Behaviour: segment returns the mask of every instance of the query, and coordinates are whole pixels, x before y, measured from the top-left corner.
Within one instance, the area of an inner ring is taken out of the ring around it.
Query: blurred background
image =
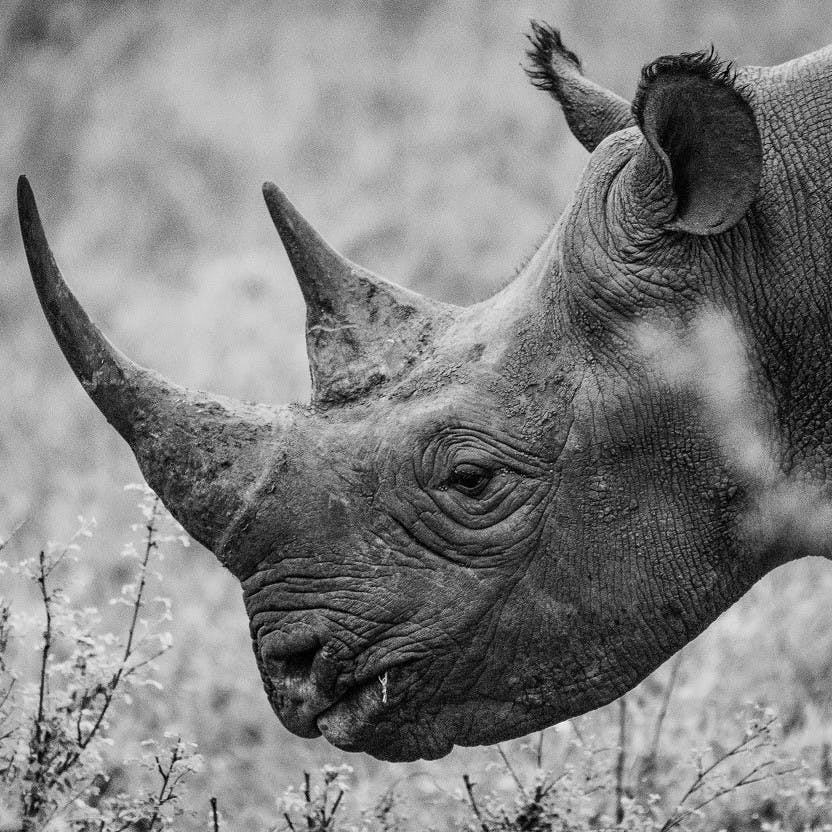
[[[693,0],[490,2],[463,0],[328,2],[118,2],[6,2],[0,12],[0,539],[21,524],[12,546],[20,556],[74,532],[77,514],[98,518],[99,531],[71,572],[78,603],[104,604],[126,578],[116,553],[134,518],[135,496],[122,487],[141,478],[128,448],[94,408],[70,372],[42,318],[24,261],[13,200],[17,174],[30,176],[56,257],[80,300],[109,337],[134,359],[180,384],[277,404],[309,397],[301,296],[259,193],[261,181],[272,178],[335,246],[360,264],[439,299],[464,304],[486,297],[506,280],[565,205],[587,158],[552,101],[529,84],[520,68],[530,16],[558,26],[592,78],[630,99],[642,65],[661,54],[704,48],[713,42],[722,56],[746,64],[775,64],[832,42],[832,17],[822,2]],[[123,746],[169,729],[197,743],[206,760],[199,794],[216,794],[240,828],[255,827],[300,767],[345,760],[355,766],[360,799],[373,799],[393,782],[411,789],[414,802],[427,807],[440,783],[490,758],[483,749],[458,750],[441,762],[393,766],[290,736],[270,713],[256,669],[238,587],[208,553],[197,546],[170,553],[162,565],[165,593],[172,598],[174,648],[159,664],[163,693],[142,695],[114,719],[116,736]],[[806,560],[773,573],[688,649],[668,715],[668,742],[706,735],[750,698],[776,707],[796,748],[821,748],[832,735],[832,568]],[[632,694],[634,720],[651,690],[649,683]]]

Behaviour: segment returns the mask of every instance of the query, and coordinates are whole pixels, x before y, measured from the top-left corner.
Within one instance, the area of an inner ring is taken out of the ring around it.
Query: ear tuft
[[[643,68],[632,106],[632,111],[638,125],[643,131],[644,127],[644,111],[649,89],[654,84],[670,76],[688,78],[695,77],[718,86],[730,88],[738,92],[737,88],[735,67],[733,61],[723,61],[718,57],[713,43],[709,50],[673,55],[661,56]]]
[[[635,125],[628,102],[585,77],[582,72],[581,62],[575,53],[565,47],[558,30],[545,22],[531,20],[531,31],[527,36],[530,46],[526,53],[530,63],[523,68],[534,86],[552,96],[560,105],[571,131],[590,153],[610,134]]]
[[[549,24],[541,21],[530,20],[532,32],[526,35],[530,45],[525,53],[530,63],[524,69],[532,84],[538,89],[558,95],[561,85],[561,75],[555,71],[553,64],[556,59],[564,60],[580,73],[582,69],[581,61],[575,53],[565,47],[562,41],[560,32]]]

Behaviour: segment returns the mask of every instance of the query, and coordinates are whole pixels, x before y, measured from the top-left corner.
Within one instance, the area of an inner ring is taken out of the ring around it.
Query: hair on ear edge
[[[559,92],[561,77],[553,65],[553,59],[556,55],[570,63],[578,73],[582,72],[581,62],[575,53],[565,47],[559,31],[545,22],[532,19],[530,23],[532,31],[525,36],[531,46],[525,53],[531,64],[523,67],[532,84],[538,89],[554,94]]]
[[[718,56],[712,43],[710,50],[673,55],[661,56],[651,63],[643,67],[637,90],[632,105],[632,113],[641,129],[644,125],[643,120],[646,97],[651,86],[661,79],[673,76],[696,77],[718,86],[733,90],[738,96],[742,97],[737,81],[735,64],[730,61],[722,61]]]

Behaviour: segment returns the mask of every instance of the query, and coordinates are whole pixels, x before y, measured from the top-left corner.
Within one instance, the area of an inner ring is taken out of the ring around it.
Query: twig
[[[624,817],[624,808],[623,804],[624,790],[624,772],[626,756],[626,725],[627,709],[626,698],[622,696],[619,700],[619,729],[618,750],[616,766],[616,784],[615,788],[616,810],[616,823],[621,824]]]
[[[12,530],[6,538],[0,540],[0,552],[2,552],[8,544],[17,534],[24,525],[30,520],[28,516],[22,519]]]
[[[162,784],[157,798],[155,802],[154,811],[147,824],[147,829],[152,832],[159,818],[161,808],[172,799],[173,794],[173,790],[181,778],[177,776],[171,784],[171,779],[176,764],[180,759],[179,753],[180,749],[181,738],[177,738],[177,742],[171,753],[171,760],[166,770],[162,765],[161,758],[157,755],[155,758],[157,769],[162,779]]]
[[[212,815],[213,832],[219,832],[219,822],[217,806],[217,797],[211,797],[210,800]]]
[[[158,517],[160,501],[155,495],[146,529],[145,546],[140,571],[140,579],[133,607],[130,626],[121,662],[106,686],[100,693],[103,697],[103,702],[94,722],[83,738],[80,734],[80,721],[83,716],[83,711],[79,712],[79,738],[76,751],[69,755],[58,769],[58,775],[63,774],[76,763],[80,756],[97,734],[113,701],[120,682],[140,667],[155,659],[150,658],[132,668],[127,665],[133,654],[133,642],[139,614],[143,604],[143,596],[146,585],[150,554],[157,546],[155,535],[157,530],[155,523]]]
[[[33,727],[33,734],[30,746],[30,761],[29,770],[32,782],[29,791],[22,800],[23,820],[23,832],[34,829],[34,822],[40,813],[43,805],[43,797],[44,775],[46,768],[44,764],[47,746],[44,722],[45,704],[47,688],[47,668],[52,649],[52,612],[51,605],[52,599],[47,587],[47,579],[50,570],[47,569],[45,553],[43,549],[39,552],[37,579],[45,612],[45,623],[41,656],[38,690],[38,704]]]
[[[343,797],[344,793],[343,789],[341,789],[338,794],[334,802],[329,814],[329,818],[327,822],[331,821],[333,818]]]
[[[664,690],[661,703],[660,708],[657,714],[647,759],[654,762],[657,758],[659,744],[664,721],[667,713],[670,699],[676,683],[681,664],[683,659],[684,654],[681,650],[673,661],[669,678]]]
[[[741,741],[720,756],[714,759],[710,765],[703,767],[700,757],[696,776],[687,790],[677,804],[676,809],[661,828],[660,832],[667,832],[677,826],[686,818],[717,798],[734,789],[771,777],[774,773],[767,773],[762,777],[750,779],[764,769],[774,764],[774,760],[768,760],[755,767],[731,786],[720,789],[695,807],[682,811],[682,807],[688,799],[707,784],[708,775],[727,760],[743,752],[760,747],[752,745],[775,721],[775,717],[769,717],[757,731],[746,734]]]
[[[497,749],[508,772],[509,772],[517,787],[526,799],[530,799],[528,794],[525,788],[502,748],[500,744],[497,744]]]
[[[463,779],[471,806],[475,816],[479,821],[482,832],[490,832],[490,828],[485,822],[474,797],[473,790],[474,785],[471,781],[467,773],[463,774]]]
[[[44,704],[46,688],[46,671],[51,648],[52,631],[51,598],[48,592],[46,582],[48,574],[45,567],[45,554],[42,549],[39,554],[39,571],[37,580],[40,588],[46,618],[44,634],[44,643],[41,654],[40,678],[38,696],[38,705],[36,717],[36,724],[39,734],[44,715]]]
[[[310,777],[310,772],[304,771],[304,792],[306,803],[306,816],[307,826],[309,829],[313,829],[314,823],[314,819],[310,812],[311,800]]]
[[[585,748],[586,747],[586,743],[582,733],[575,719],[570,719],[569,723],[575,734],[581,746]]]
[[[790,773],[799,770],[799,766],[780,772],[771,771],[756,777],[762,770],[774,764],[774,760],[768,760],[755,767],[732,784],[722,787],[693,806],[678,814],[677,813],[681,807],[681,802],[676,811],[665,823],[661,828],[660,832],[667,832],[676,827],[689,817],[697,813],[707,805],[725,795],[739,788],[766,780],[772,777]]]
[[[4,693],[0,702],[0,711],[2,711],[11,695],[17,680],[16,677],[11,677],[8,687]]]

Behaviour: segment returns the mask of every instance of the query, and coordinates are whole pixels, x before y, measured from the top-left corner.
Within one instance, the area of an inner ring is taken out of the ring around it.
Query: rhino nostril
[[[307,677],[311,674],[313,663],[318,651],[317,647],[290,655],[282,661],[283,669],[286,675],[293,676]]]
[[[286,633],[273,632],[266,635],[260,643],[262,660],[268,674],[275,680],[309,692],[309,684],[321,694],[331,688],[337,676],[337,665],[328,654],[323,639],[318,635],[305,628]]]

